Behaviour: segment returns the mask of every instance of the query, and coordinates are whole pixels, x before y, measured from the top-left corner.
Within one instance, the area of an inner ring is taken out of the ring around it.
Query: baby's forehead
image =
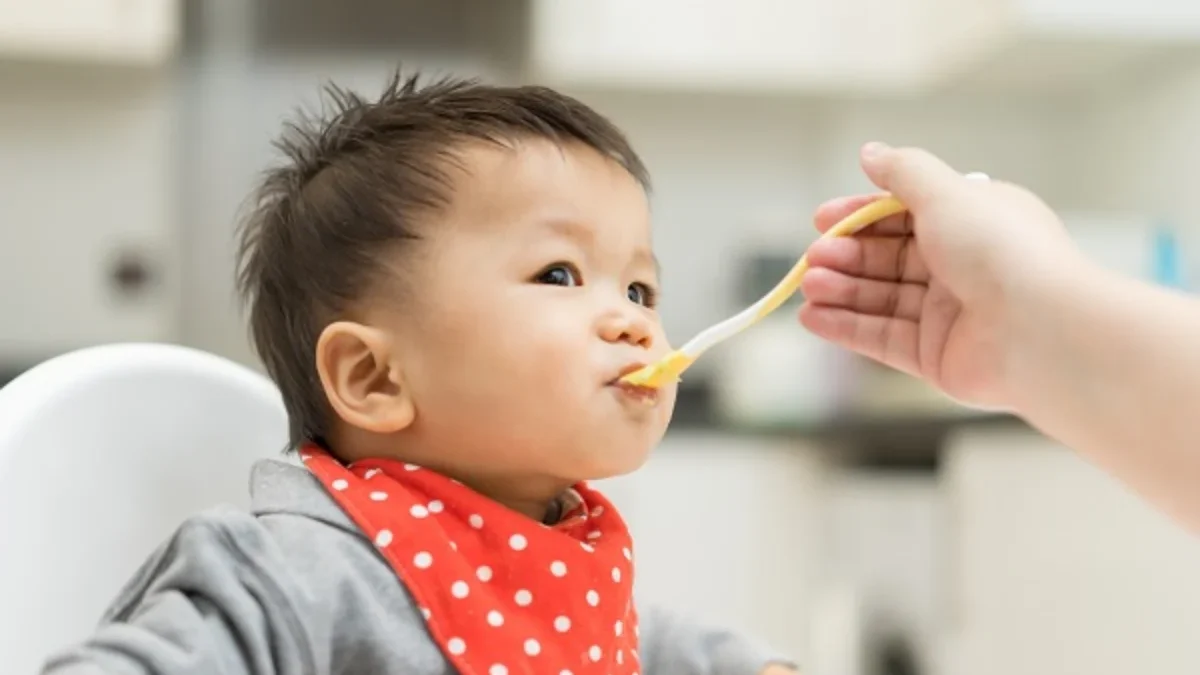
[[[507,144],[473,143],[463,147],[457,158],[455,175],[446,214],[450,220],[464,226],[519,228],[538,224],[546,236],[597,234],[615,229],[623,232],[643,234],[648,240],[650,232],[650,213],[648,197],[641,183],[618,162],[585,145],[577,143],[562,144],[542,139],[529,139]]]

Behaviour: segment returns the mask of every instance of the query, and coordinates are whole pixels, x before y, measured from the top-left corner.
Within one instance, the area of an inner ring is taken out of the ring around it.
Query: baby
[[[618,377],[663,355],[668,348],[656,309],[658,290],[644,166],[619,130],[586,105],[543,87],[495,87],[456,79],[424,84],[397,76],[375,102],[333,87],[327,120],[300,119],[279,142],[288,162],[268,174],[241,232],[239,287],[248,302],[253,342],[286,401],[292,443],[305,467],[270,459],[255,466],[250,513],[221,508],[189,519],[134,576],[91,639],[49,661],[47,673],[325,673],[635,675],[792,673],[790,662],[755,643],[654,608],[634,606],[634,547],[620,514],[585,482],[635,471],[662,437],[674,407],[673,386],[649,396],[618,385]]]

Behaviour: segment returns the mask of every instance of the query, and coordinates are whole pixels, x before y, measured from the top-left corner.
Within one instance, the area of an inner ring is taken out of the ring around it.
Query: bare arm
[[[1200,300],[1092,268],[1087,271],[1063,276],[1023,295],[1024,311],[1013,311],[1012,343],[1007,361],[1014,406],[1035,427],[1095,461],[1193,530],[1200,530]]]

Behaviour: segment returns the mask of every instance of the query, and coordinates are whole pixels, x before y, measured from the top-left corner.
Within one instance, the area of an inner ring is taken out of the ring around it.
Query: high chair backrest
[[[35,673],[48,654],[88,635],[106,608],[142,562],[188,515],[220,503],[247,505],[249,467],[260,458],[282,455],[287,439],[286,414],[278,391],[267,378],[225,359],[189,348],[159,344],[117,344],[83,349],[43,362],[0,389],[0,660],[2,672]]]

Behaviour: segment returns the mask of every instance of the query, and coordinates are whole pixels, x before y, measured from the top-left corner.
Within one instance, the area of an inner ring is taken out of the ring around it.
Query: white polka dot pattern
[[[444,655],[462,672],[508,675],[509,671],[555,673],[562,675],[636,675],[638,642],[637,616],[632,600],[632,546],[625,523],[606,499],[583,484],[578,485],[560,522],[549,527],[492,502],[458,482],[412,464],[370,459],[345,468],[319,448],[304,448],[305,463],[375,545],[419,603],[420,612]]]

